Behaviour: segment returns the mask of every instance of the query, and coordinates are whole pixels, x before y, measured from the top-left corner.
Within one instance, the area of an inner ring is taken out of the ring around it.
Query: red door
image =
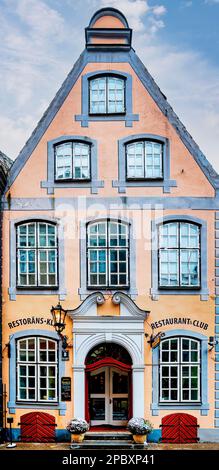
[[[21,428],[21,442],[55,442],[55,419],[52,415],[42,412],[32,412],[21,416],[20,424]]]
[[[162,443],[195,443],[198,441],[197,432],[197,420],[194,416],[184,413],[176,413],[164,417],[162,420]]]

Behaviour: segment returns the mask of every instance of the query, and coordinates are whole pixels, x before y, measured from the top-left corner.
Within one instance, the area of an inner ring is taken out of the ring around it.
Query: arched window
[[[71,141],[67,141],[59,144],[55,145],[55,177],[56,181],[71,180],[90,180],[91,176],[90,169],[90,157],[91,145],[78,141],[77,142]]]
[[[144,140],[140,141],[131,142],[126,145],[126,157],[127,175],[127,179],[143,179],[159,179],[163,177],[163,144],[157,141]]]
[[[129,284],[129,228],[128,224],[111,220],[104,220],[102,221],[94,222],[87,224],[87,249],[88,271],[88,287],[93,288],[97,287],[102,288],[127,288]]]
[[[22,338],[17,341],[17,401],[28,402],[26,401],[41,402],[55,402],[58,400],[57,393],[58,388],[57,385],[58,381],[57,377],[58,373],[57,341],[42,337],[36,337],[32,337]]]
[[[112,75],[107,76],[101,75],[101,76],[90,79],[89,82],[90,97],[89,102],[89,114],[120,114],[125,112],[125,79],[121,77],[117,77]]]
[[[55,224],[49,223],[42,221],[30,221],[17,225],[17,287],[58,287],[57,263],[58,253],[57,228]]]
[[[200,226],[197,224],[184,221],[172,221],[159,225],[159,246],[158,250],[159,276],[159,288],[182,288],[200,288]]]
[[[115,343],[101,343],[90,350],[88,354],[85,361],[86,365],[89,365],[97,362],[100,360],[107,358],[111,358],[124,363],[127,364],[132,364],[132,360],[130,355],[126,349],[122,346],[119,345]]]
[[[160,348],[159,374],[160,378],[160,403],[173,402],[177,402],[181,403],[188,402],[200,402],[201,398],[200,393],[201,386],[200,381],[201,372],[200,341],[189,337],[175,337],[161,341]]]

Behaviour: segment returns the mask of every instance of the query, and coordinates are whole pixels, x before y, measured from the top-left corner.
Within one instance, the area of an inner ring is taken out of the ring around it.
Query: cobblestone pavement
[[[17,447],[13,449],[7,449],[6,444],[0,444],[0,450],[14,451],[25,450],[35,450],[33,451],[40,450],[52,451],[61,450],[70,450],[70,443],[42,443],[44,444],[38,443],[17,443]],[[185,445],[181,444],[149,444],[147,447],[148,450],[162,450],[160,451],[167,450],[219,450],[219,443],[199,443],[197,444],[189,444]]]

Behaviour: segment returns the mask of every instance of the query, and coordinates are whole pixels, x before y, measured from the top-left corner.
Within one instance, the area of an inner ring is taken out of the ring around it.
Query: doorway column
[[[74,382],[74,410],[73,412],[75,417],[85,419],[85,370],[85,366],[73,366]]]
[[[144,365],[140,365],[136,366],[133,366],[132,372],[133,392],[133,416],[136,417],[144,417]]]

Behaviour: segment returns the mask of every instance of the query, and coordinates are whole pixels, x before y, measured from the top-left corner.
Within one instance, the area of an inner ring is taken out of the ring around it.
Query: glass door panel
[[[105,397],[103,398],[91,398],[90,401],[90,419],[96,421],[105,421],[106,416],[105,415]]]
[[[110,371],[110,423],[117,426],[122,425],[126,425],[128,420],[129,410],[129,401],[128,397],[129,393],[129,377],[128,372],[123,372],[115,368],[111,368]]]
[[[108,375],[109,375],[108,368],[102,368],[90,373],[89,382],[89,405],[90,413],[91,425],[95,425],[106,424],[108,421],[108,411],[107,407],[108,403],[107,397],[109,396],[109,389],[108,382],[109,384]]]
[[[113,398],[113,421],[124,421],[128,420],[128,399],[122,398]]]
[[[97,372],[95,375],[91,375],[90,378],[90,393],[93,394],[105,394],[105,371],[102,372],[98,374]]]
[[[112,378],[112,393],[115,394],[128,393],[128,374],[119,372],[113,371]]]

